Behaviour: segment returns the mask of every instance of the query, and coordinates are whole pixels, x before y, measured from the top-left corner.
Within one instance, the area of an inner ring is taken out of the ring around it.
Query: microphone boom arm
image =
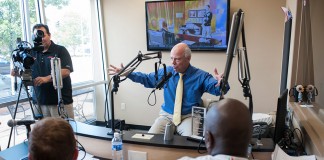
[[[244,26],[244,24],[242,24],[242,44],[243,48],[240,49],[238,53],[239,53],[239,59],[238,57],[239,64],[238,66],[240,67],[240,59],[241,61],[241,70],[243,69],[244,71],[244,78],[242,72],[239,67],[238,69],[239,75],[240,76],[240,72],[241,73],[241,77],[240,77],[239,78],[240,83],[242,84],[243,90],[243,95],[246,99],[248,96],[249,100],[249,110],[252,117],[253,113],[253,100],[250,85],[249,83],[251,79],[250,74],[249,64],[248,60],[246,44]],[[243,80],[241,82],[240,79],[240,78]]]
[[[114,83],[115,81],[119,81],[118,83],[127,79],[127,77],[123,78],[125,79],[119,80],[121,79],[117,77],[119,77],[127,72],[131,73],[139,66],[142,61],[158,58],[159,58],[161,62],[162,54],[160,51],[158,52],[143,54],[139,51],[138,55],[130,62],[123,68],[122,69],[120,72],[113,76],[118,76],[114,79]],[[152,57],[151,55],[157,55]],[[116,89],[115,87],[114,89]]]
[[[241,83],[243,90],[243,95],[245,98],[249,97],[249,110],[252,118],[253,110],[253,103],[251,91],[249,83],[250,79],[250,73],[248,60],[247,55],[244,26],[244,13],[240,8],[239,11],[233,14],[232,23],[231,27],[227,52],[227,60],[223,77],[220,84],[220,90],[221,94],[220,96],[220,100],[224,99],[224,95],[226,92],[227,87],[228,83],[228,79],[230,71],[233,58],[236,54],[237,51],[238,53],[238,78],[240,83]],[[243,49],[238,49],[240,36],[241,36]]]
[[[125,73],[125,71],[129,72],[128,74],[132,73],[142,61],[143,61],[151,59],[159,58],[161,62],[162,55],[160,51],[158,52],[150,53],[146,54],[142,54],[140,50],[138,54],[131,62],[130,62],[118,73],[112,77],[113,79],[113,88],[112,88],[110,96],[111,96],[111,132],[106,133],[109,135],[113,135],[115,131],[114,120],[114,99],[113,94],[114,92],[117,93],[120,81],[121,82],[123,81],[128,78],[126,76],[122,81],[120,78],[121,75]],[[151,55],[157,55],[152,57],[151,56]],[[133,68],[130,68],[131,67]],[[129,69],[131,70],[128,70]],[[107,110],[108,112],[108,109]]]
[[[242,10],[238,10],[240,11],[234,13],[232,20],[232,23],[229,37],[231,37],[229,39],[227,51],[227,61],[225,67],[224,75],[220,83],[220,92],[221,92],[220,96],[220,100],[224,99],[224,95],[226,92],[227,87],[228,83],[228,80],[231,68],[233,58],[234,58],[238,44],[239,40],[240,31],[243,21],[243,12]]]

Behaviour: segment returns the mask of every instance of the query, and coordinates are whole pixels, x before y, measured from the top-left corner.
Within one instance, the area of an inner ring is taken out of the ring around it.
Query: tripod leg
[[[25,89],[28,99],[32,113],[34,119],[41,119],[41,117],[36,117],[35,115],[31,101],[31,98],[28,92],[28,88],[26,84],[24,85],[25,87]]]
[[[18,98],[16,102],[16,106],[15,111],[13,116],[13,120],[15,120],[16,115],[19,102],[21,93],[21,88],[22,90],[23,83],[21,83],[18,95]],[[13,129],[14,125],[13,127],[12,125],[9,137],[8,145],[7,148],[9,148],[12,134]]]
[[[34,119],[42,119],[44,116],[41,106],[39,102],[39,100],[36,96],[35,99],[36,97],[36,103],[37,107],[34,108],[36,109],[38,113],[36,117],[36,113],[34,117],[36,118]],[[33,89],[34,90],[32,90],[34,95],[37,95],[37,92],[34,85],[33,84],[32,82]]]

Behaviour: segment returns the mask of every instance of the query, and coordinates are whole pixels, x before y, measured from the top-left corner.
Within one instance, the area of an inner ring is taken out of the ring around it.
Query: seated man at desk
[[[218,96],[222,93],[219,84],[222,78],[222,74],[218,75],[217,69],[214,70],[215,78],[209,73],[195,67],[190,64],[191,56],[191,51],[187,44],[183,43],[177,43],[172,49],[170,54],[172,66],[166,67],[166,70],[171,76],[163,87],[164,97],[164,102],[161,107],[161,110],[158,117],[150,128],[149,133],[153,133],[160,134],[164,133],[166,124],[173,123],[176,127],[176,132],[180,135],[185,136],[189,136],[193,135],[192,130],[192,122],[191,111],[193,106],[199,106],[202,102],[201,97],[206,92]],[[149,74],[138,72],[134,72],[127,75],[127,77],[134,82],[143,84],[146,88],[154,88],[156,84],[155,73],[149,73]],[[110,64],[110,74],[115,74],[122,70],[121,69]],[[161,79],[165,69],[161,69],[158,71],[159,79]],[[194,126],[194,129],[199,126]],[[198,122],[193,124],[199,124]],[[228,87],[226,91],[230,88]],[[121,65],[122,69],[123,65]]]
[[[209,155],[197,157],[197,158],[184,157],[179,160],[230,160],[247,160],[247,153],[252,134],[252,122],[251,118],[250,113],[246,105],[239,101],[234,99],[223,99],[212,106],[207,113],[205,121],[205,142],[207,150]]]
[[[30,133],[29,140],[29,148],[28,146],[29,154],[29,160],[76,160],[78,156],[78,151],[76,145],[76,141],[73,130],[70,124],[65,120],[61,118],[48,117],[41,120],[36,123]]]

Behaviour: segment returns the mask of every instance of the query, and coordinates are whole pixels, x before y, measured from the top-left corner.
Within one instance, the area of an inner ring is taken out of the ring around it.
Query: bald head
[[[172,65],[175,71],[180,73],[184,73],[189,66],[190,65],[191,55],[191,50],[188,46],[187,44],[183,43],[177,43],[172,49],[170,53],[171,61],[172,61]]]
[[[176,53],[182,56],[189,57],[191,56],[191,50],[187,44],[183,43],[179,43],[177,44],[172,48],[171,53],[173,49],[173,52],[178,52]]]
[[[246,157],[248,145],[252,136],[252,122],[250,114],[248,109],[246,105],[239,101],[234,99],[224,99],[216,103],[208,110],[207,115],[205,121],[205,139],[206,145],[208,152],[212,155],[223,154],[241,157]]]

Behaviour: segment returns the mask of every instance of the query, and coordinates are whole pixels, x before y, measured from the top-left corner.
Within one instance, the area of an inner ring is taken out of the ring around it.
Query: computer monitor
[[[277,107],[276,117],[275,128],[274,135],[273,139],[275,143],[277,143],[284,137],[284,133],[286,128],[286,123],[285,123],[287,112],[287,105],[288,93],[288,89],[285,89],[282,93],[278,98]]]

